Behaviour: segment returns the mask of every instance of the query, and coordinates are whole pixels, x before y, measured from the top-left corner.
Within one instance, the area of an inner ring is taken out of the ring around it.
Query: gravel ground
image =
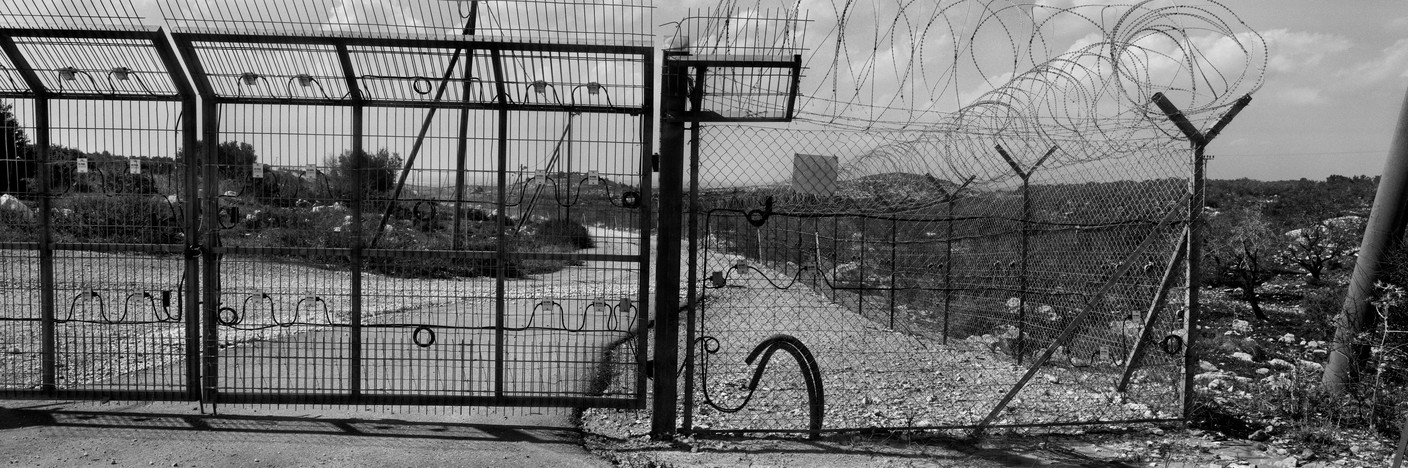
[[[807,428],[806,391],[796,363],[781,353],[774,358],[755,393],[744,388],[755,367],[742,361],[754,346],[773,334],[787,333],[801,340],[816,357],[822,373],[826,405],[823,427],[834,429],[892,428],[976,425],[1028,369],[989,346],[990,336],[951,341],[947,344],[929,337],[891,330],[799,284],[787,289],[774,287],[759,278],[730,287],[712,290],[704,305],[706,331],[716,352],[708,355],[707,374],[696,380],[696,405],[691,427],[703,430],[759,429],[800,430]],[[1082,368],[1048,365],[1019,393],[993,424],[1035,423],[1162,418],[1174,416],[1112,391],[1120,369],[1114,366]],[[609,411],[589,411],[585,417],[588,431],[620,438],[648,433],[648,418]],[[1167,407],[1177,395],[1137,383],[1129,394],[1151,396]],[[702,272],[725,270],[740,258],[716,254]],[[763,276],[787,277],[756,264]],[[707,395],[717,407],[701,400]]]

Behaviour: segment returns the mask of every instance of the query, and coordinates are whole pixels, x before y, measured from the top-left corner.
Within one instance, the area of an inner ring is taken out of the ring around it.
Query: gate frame
[[[137,401],[196,400],[199,394],[198,344],[201,318],[194,311],[198,308],[199,272],[195,252],[199,250],[195,203],[187,203],[183,206],[186,223],[182,226],[185,242],[184,248],[173,250],[166,245],[149,245],[144,248],[114,244],[55,243],[52,239],[52,199],[49,160],[52,100],[94,101],[148,101],[179,102],[181,106],[181,139],[185,147],[192,147],[196,133],[195,103],[196,95],[163,29],[159,27],[118,27],[103,29],[0,27],[0,48],[29,88],[29,92],[0,92],[0,98],[33,100],[35,116],[33,145],[39,173],[36,192],[39,198],[39,241],[32,247],[39,252],[41,311],[41,387],[34,391],[14,390],[5,393],[16,398],[79,399],[117,399]],[[79,251],[157,252],[184,253],[185,304],[181,305],[185,324],[185,391],[105,390],[60,390],[57,384],[57,344],[54,252],[61,249]],[[61,39],[104,39],[145,41],[140,47],[151,46],[177,92],[173,95],[156,95],[55,92],[47,88],[14,40],[15,37]],[[194,170],[186,170],[181,192],[187,202],[194,199],[197,178]],[[193,169],[194,154],[187,154],[184,167]]]
[[[652,111],[654,48],[647,46],[545,43],[490,39],[472,36],[430,36],[376,37],[345,34],[314,36],[279,33],[261,34],[177,31],[171,35],[186,66],[191,70],[201,102],[202,130],[206,154],[214,154],[219,143],[220,106],[226,104],[259,104],[352,107],[352,149],[362,148],[365,107],[497,110],[499,204],[503,205],[509,133],[508,115],[513,111],[641,115],[640,189],[644,195],[640,208],[641,244],[649,245],[653,212],[651,202]],[[644,378],[638,379],[633,397],[508,396],[504,394],[502,347],[496,349],[495,392],[493,396],[390,394],[363,395],[360,390],[360,297],[362,277],[359,265],[354,262],[350,285],[355,298],[350,313],[352,330],[348,362],[349,393],[332,395],[290,392],[222,393],[219,388],[218,335],[219,283],[218,256],[229,253],[247,252],[251,249],[219,247],[219,233],[211,228],[200,251],[204,273],[200,400],[204,403],[456,405],[481,406],[584,406],[627,409],[644,408],[648,397]],[[223,96],[216,92],[197,52],[196,42],[210,42],[234,45],[282,44],[331,46],[336,49],[349,92],[349,98],[265,97]],[[501,54],[505,51],[619,54],[641,56],[644,98],[639,107],[590,104],[540,104],[511,102],[506,91]],[[496,96],[489,102],[388,99],[364,100],[347,50],[353,46],[441,50],[458,48],[467,55],[486,50],[492,61]],[[636,263],[641,267],[637,323],[647,323],[651,256],[647,247],[637,255],[596,255],[566,254],[575,259],[593,258]],[[637,334],[636,372],[643,377],[648,375],[646,332]],[[209,226],[218,225],[218,196],[206,186],[204,215]],[[501,317],[504,309],[504,276],[502,268],[496,276],[496,307]],[[360,259],[368,250],[360,236],[351,249],[329,249]],[[206,180],[216,180],[217,166],[209,157],[203,170]],[[484,258],[482,251],[438,252],[470,258]],[[499,249],[490,257],[504,262],[504,237],[501,232]],[[354,216],[361,218],[360,200],[354,202]],[[504,327],[501,319],[496,333],[502,338]]]

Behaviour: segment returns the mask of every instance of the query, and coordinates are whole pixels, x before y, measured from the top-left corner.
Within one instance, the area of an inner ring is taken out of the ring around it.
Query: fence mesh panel
[[[1186,143],[1169,139],[1112,142],[1102,149],[1089,141],[1073,141],[1043,160],[1045,148],[1006,149],[1014,163],[957,133],[941,139],[917,132],[824,131],[712,125],[701,132],[697,226],[698,265],[693,422],[695,429],[807,429],[806,392],[795,365],[785,361],[769,366],[755,392],[744,387],[756,367],[743,359],[769,335],[781,333],[798,337],[817,357],[826,393],[825,428],[969,427],[980,423],[1061,331],[1072,326],[1076,331],[991,425],[1030,425],[1177,418],[1181,411],[1181,350],[1152,347],[1137,362],[1125,393],[1115,389],[1185,229],[1191,163]],[[1181,334],[1183,309],[1172,304],[1152,320],[1153,341]],[[1175,285],[1183,285],[1180,263]]]

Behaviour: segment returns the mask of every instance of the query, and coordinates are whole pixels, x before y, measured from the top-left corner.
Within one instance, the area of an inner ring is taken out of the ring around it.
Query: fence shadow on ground
[[[396,419],[325,418],[310,416],[274,416],[149,413],[117,411],[82,411],[55,409],[48,405],[37,405],[27,408],[0,408],[0,431],[34,427],[85,429],[113,429],[307,435],[403,439],[506,442],[524,442],[538,444],[576,444],[580,437],[574,429],[510,424],[481,424],[411,421]]]

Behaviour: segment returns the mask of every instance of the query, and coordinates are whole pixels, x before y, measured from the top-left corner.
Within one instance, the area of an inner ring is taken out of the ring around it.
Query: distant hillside
[[[931,200],[944,197],[960,187],[960,185],[950,181],[938,179],[928,174],[899,173],[895,172],[865,176],[850,180],[843,180],[838,183],[837,196],[855,198],[878,198],[886,200]]]
[[[1348,177],[1333,175],[1322,181],[1305,179],[1280,181],[1261,181],[1248,179],[1222,180],[1208,180],[1206,191],[1206,206],[1216,210],[1234,209],[1240,207],[1259,207],[1272,223],[1286,225],[1302,225],[1306,223],[1346,215],[1368,216],[1377,188],[1378,177],[1362,176]]]

